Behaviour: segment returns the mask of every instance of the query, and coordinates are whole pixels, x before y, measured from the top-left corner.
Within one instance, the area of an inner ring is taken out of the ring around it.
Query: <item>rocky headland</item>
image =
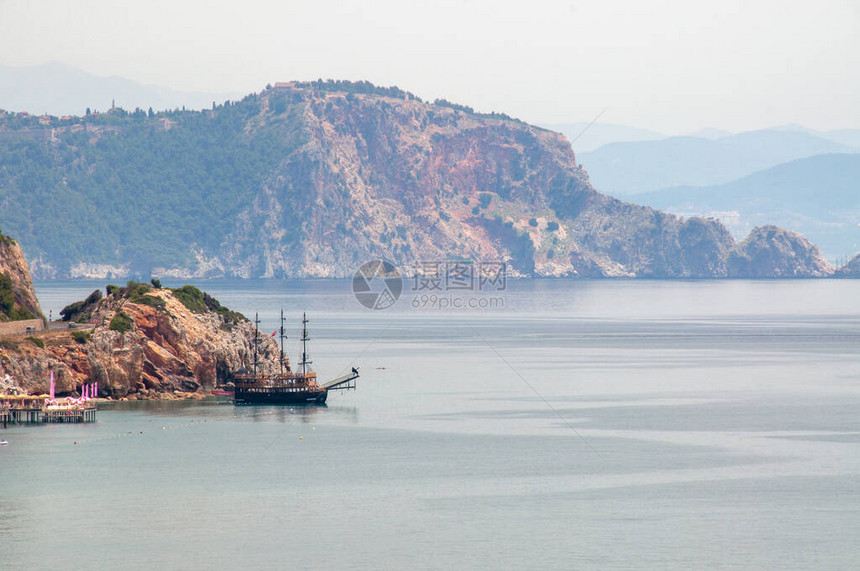
[[[735,246],[729,253],[727,264],[729,277],[744,278],[787,278],[810,277],[828,277],[834,274],[834,267],[822,257],[818,247],[798,233],[771,225],[754,228],[746,238]]]
[[[202,396],[216,386],[229,381],[232,373],[253,366],[254,325],[244,317],[223,307],[210,296],[191,286],[176,289],[158,288],[146,284],[131,282],[125,287],[109,286],[105,294],[98,290],[84,300],[63,309],[64,318],[76,325],[71,329],[46,331],[26,336],[4,337],[0,343],[0,376],[10,375],[21,389],[32,394],[48,393],[51,371],[55,378],[57,395],[78,395],[84,383],[98,382],[99,396],[109,398],[176,398],[182,396]],[[278,347],[269,336],[259,338],[260,371],[273,372]]]

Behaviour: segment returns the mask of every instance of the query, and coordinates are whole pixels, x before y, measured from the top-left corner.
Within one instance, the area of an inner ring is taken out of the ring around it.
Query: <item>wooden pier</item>
[[[58,423],[87,423],[96,421],[97,406],[93,403],[76,404],[71,406],[45,406],[37,401],[27,401],[19,403],[0,404],[0,427],[5,428],[12,425]]]
[[[95,406],[85,407],[85,408],[70,410],[43,410],[42,423],[78,423],[95,422],[97,409]]]

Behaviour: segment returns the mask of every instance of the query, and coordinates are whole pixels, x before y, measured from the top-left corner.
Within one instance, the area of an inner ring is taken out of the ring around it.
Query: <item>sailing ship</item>
[[[355,381],[359,376],[357,367],[351,367],[351,372],[323,384],[318,383],[316,372],[310,370],[311,361],[307,351],[307,343],[310,339],[307,328],[308,320],[305,312],[302,321],[302,356],[299,370],[293,371],[284,352],[284,344],[285,334],[283,310],[281,313],[279,372],[274,374],[263,374],[258,372],[259,317],[255,314],[255,323],[254,360],[252,373],[238,373],[234,375],[234,385],[233,398],[234,404],[325,404],[329,390],[347,390],[356,388]]]

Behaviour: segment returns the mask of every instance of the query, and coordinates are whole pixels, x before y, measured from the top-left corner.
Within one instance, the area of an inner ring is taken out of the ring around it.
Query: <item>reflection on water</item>
[[[330,421],[334,420],[345,423],[358,423],[358,408],[354,405],[343,406],[324,404],[318,404],[295,406],[273,405],[245,405],[234,406],[230,397],[219,396],[206,398],[201,400],[150,400],[105,402],[99,409],[103,412],[126,412],[149,416],[185,420],[268,422],[292,422],[309,423],[323,414]]]

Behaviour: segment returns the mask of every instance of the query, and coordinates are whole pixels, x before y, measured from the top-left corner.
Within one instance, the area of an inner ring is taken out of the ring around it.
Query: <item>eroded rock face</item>
[[[211,389],[220,382],[226,382],[232,373],[251,367],[253,362],[254,326],[245,318],[234,323],[213,311],[193,313],[167,289],[153,289],[147,295],[163,301],[163,307],[133,302],[127,297],[116,293],[103,297],[91,309],[91,321],[97,324],[85,343],[78,343],[68,331],[46,333],[40,337],[45,345],[42,349],[29,340],[16,340],[14,348],[4,348],[0,354],[0,375],[8,374],[30,393],[47,393],[50,385],[50,372],[54,371],[57,392],[62,395],[80,393],[81,384],[98,381],[100,396],[117,398],[132,395],[154,397],[175,392],[196,392]],[[274,373],[277,347],[271,337],[261,336],[258,343],[260,371]],[[130,317],[133,324],[130,330],[121,333],[110,328],[111,321],[119,311]]]
[[[33,286],[30,271],[22,250],[16,241],[0,233],[0,274],[10,277],[15,308],[30,314],[34,317],[43,317]],[[2,310],[0,310],[0,321],[8,317]]]
[[[832,276],[835,270],[822,256],[817,246],[811,243],[800,234],[771,225],[754,228],[746,238],[730,251],[727,264],[729,277],[740,278],[803,278]]]
[[[363,261],[383,258],[407,270],[414,264],[455,258],[507,263],[511,275],[567,277],[725,277],[725,258],[734,241],[719,221],[700,219],[687,220],[602,195],[593,188],[565,138],[559,134],[505,118],[481,116],[418,101],[342,93],[318,93],[298,89],[293,92],[294,104],[302,104],[305,143],[283,162],[254,201],[238,218],[235,231],[213,257],[227,274],[232,267],[243,277],[349,277]]]

